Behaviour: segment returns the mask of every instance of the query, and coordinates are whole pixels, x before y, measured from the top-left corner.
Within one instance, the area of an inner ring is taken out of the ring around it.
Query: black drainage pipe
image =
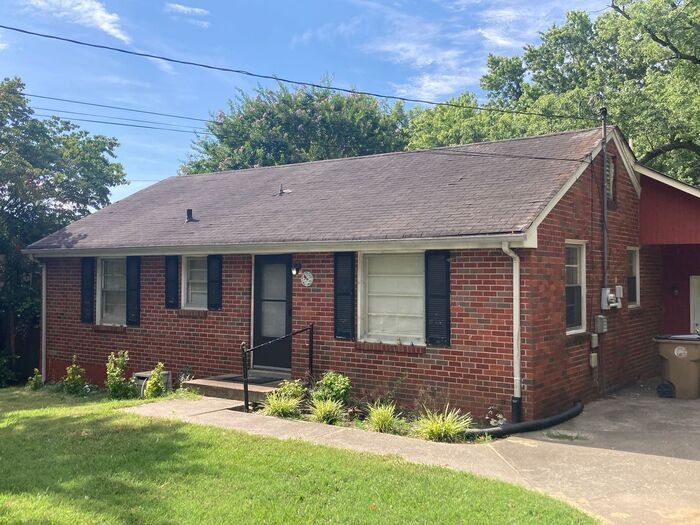
[[[583,404],[577,401],[572,407],[558,414],[548,417],[535,420],[516,423],[512,423],[490,428],[480,429],[469,429],[466,434],[469,437],[477,437],[483,435],[488,435],[492,437],[504,437],[513,434],[541,430],[561,423],[579,415],[583,410]]]

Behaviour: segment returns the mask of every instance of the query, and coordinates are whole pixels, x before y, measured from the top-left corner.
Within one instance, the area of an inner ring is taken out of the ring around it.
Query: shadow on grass
[[[35,497],[45,496],[83,514],[111,522],[134,523],[171,523],[157,511],[167,505],[168,485],[184,476],[195,475],[205,470],[203,458],[211,444],[185,433],[183,423],[125,416],[105,401],[70,399],[71,407],[59,396],[37,396],[33,406],[24,405],[29,411],[17,410],[13,397],[18,405],[25,394],[19,393],[4,397],[0,412],[0,454],[3,474],[0,478],[0,494]],[[39,409],[48,406],[65,408],[45,410]],[[0,508],[0,522],[4,512]],[[101,403],[104,408],[94,406]]]

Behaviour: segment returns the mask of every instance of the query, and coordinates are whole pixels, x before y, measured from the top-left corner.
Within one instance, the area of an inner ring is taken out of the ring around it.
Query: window
[[[615,164],[615,157],[609,154],[607,156],[607,167],[605,183],[606,187],[606,194],[609,201],[614,200]]]
[[[585,309],[585,244],[578,242],[568,242],[565,246],[565,292],[566,314],[566,325],[567,333],[575,333],[584,332],[586,328],[585,325],[586,314]]]
[[[376,342],[411,344],[425,344],[425,297],[424,254],[392,254],[390,255],[365,255],[361,258],[363,291],[361,296],[360,317],[361,322],[360,339]]]
[[[126,325],[126,258],[120,258],[118,259],[102,259],[100,267],[101,271],[100,286],[100,323],[111,325]]]
[[[185,257],[183,267],[183,284],[182,288],[184,296],[182,302],[183,308],[192,309],[207,309],[208,304],[207,291],[207,257]]]
[[[640,302],[639,297],[640,293],[639,270],[639,248],[627,248],[627,283],[628,305],[630,307],[639,306]]]

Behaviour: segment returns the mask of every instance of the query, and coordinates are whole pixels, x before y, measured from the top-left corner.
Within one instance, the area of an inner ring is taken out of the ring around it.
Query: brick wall
[[[418,409],[422,404],[442,408],[446,402],[453,406],[472,411],[475,416],[482,416],[490,406],[497,406],[509,415],[512,386],[512,358],[511,259],[500,251],[471,250],[452,252],[451,257],[451,343],[450,348],[401,346],[338,340],[333,337],[333,257],[332,253],[296,255],[293,259],[315,275],[312,287],[306,288],[295,278],[293,292],[294,329],[303,328],[308,322],[315,321],[315,366],[317,370],[336,370],[348,375],[355,386],[355,394],[369,401],[394,389],[402,405]],[[307,369],[308,355],[305,336],[296,337],[293,346],[293,376],[302,377]]]
[[[578,399],[587,400],[602,393],[658,373],[658,360],[652,339],[659,331],[662,314],[660,293],[661,255],[657,248],[644,246],[640,252],[640,308],[628,308],[626,296],[621,310],[607,310],[609,332],[600,338],[600,367],[596,370],[589,367],[590,333],[567,336],[565,327],[564,246],[566,239],[586,240],[587,329],[593,331],[593,317],[600,313],[600,290],[603,285],[601,197],[602,156],[598,155],[594,162],[555,207],[538,229],[538,249],[521,251],[523,274],[523,365],[527,395],[525,414],[527,418],[549,415],[565,408]],[[609,144],[609,152],[615,155],[615,201],[609,208],[609,286],[622,285],[627,296],[626,279],[627,275],[626,248],[639,246],[638,196],[613,145]]]
[[[47,350],[49,377],[57,379],[65,374],[65,367],[72,354],[77,354],[80,362],[94,382],[104,381],[106,358],[110,351],[129,350],[131,371],[151,370],[158,360],[165,362],[168,369],[176,374],[183,368],[188,367],[198,376],[240,372],[239,343],[249,340],[250,326],[251,256],[224,256],[223,261],[223,307],[221,311],[195,312],[199,318],[186,317],[190,312],[164,309],[164,257],[142,257],[141,274],[141,326],[124,328],[96,326],[80,322],[80,258],[47,259]]]

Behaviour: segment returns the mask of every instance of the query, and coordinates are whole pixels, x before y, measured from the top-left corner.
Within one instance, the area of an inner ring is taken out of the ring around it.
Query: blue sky
[[[223,1],[185,0],[174,2],[154,0],[4,0],[0,4],[0,20],[6,25],[151,53],[309,81],[329,76],[335,85],[441,101],[466,90],[477,91],[489,52],[510,55],[520,52],[524,44],[536,42],[538,32],[562,20],[567,9],[580,8],[596,14],[606,6],[606,0],[492,0],[445,0]],[[205,118],[224,107],[239,89],[250,91],[257,85],[256,79],[90,49],[0,30],[0,71],[3,76],[21,76],[29,93]],[[191,134],[81,123],[89,131],[116,136],[121,142],[117,158],[125,166],[131,184],[113,189],[114,201],[175,173],[190,151]],[[182,121],[43,100],[32,99],[33,107],[187,124]]]

